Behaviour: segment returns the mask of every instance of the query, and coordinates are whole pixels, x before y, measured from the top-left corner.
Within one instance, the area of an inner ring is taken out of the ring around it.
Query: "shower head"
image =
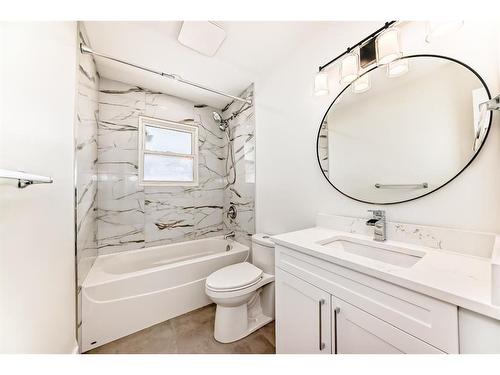
[[[222,118],[220,114],[219,113],[214,111],[213,114],[213,119],[217,122],[221,123],[222,122]]]
[[[217,112],[213,112],[213,119],[217,122],[219,123],[219,129],[222,131],[226,131],[227,127],[228,129],[228,124],[227,120],[224,120],[221,115]]]

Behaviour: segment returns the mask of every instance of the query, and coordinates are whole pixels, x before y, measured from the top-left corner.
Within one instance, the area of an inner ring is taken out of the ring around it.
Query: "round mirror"
[[[487,136],[491,122],[491,115],[482,104],[490,99],[490,93],[484,81],[473,69],[458,61],[447,57],[431,55],[406,56],[392,64],[374,67],[345,88],[335,99],[328,109],[319,128],[317,143],[318,164],[329,183],[341,193],[353,199],[367,203],[380,204],[390,204],[404,202],[424,196],[440,188],[458,176],[472,161],[480,150]]]

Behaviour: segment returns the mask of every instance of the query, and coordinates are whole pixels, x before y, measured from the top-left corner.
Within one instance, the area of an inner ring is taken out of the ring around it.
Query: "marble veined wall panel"
[[[255,217],[254,213],[255,205],[255,150],[256,146],[255,131],[255,119],[254,106],[237,102],[233,102],[223,110],[223,118],[229,118],[233,117],[229,122],[230,133],[235,155],[236,181],[234,184],[230,184],[225,181],[224,190],[224,209],[226,213],[232,204],[237,210],[237,217],[233,220],[224,215],[224,226],[230,230],[235,230],[237,241],[250,245],[251,243],[251,235],[255,233]],[[253,98],[254,95],[253,84],[239,96]],[[224,156],[226,155],[227,149],[227,142],[225,142],[224,149]]]
[[[77,103],[75,121],[76,198],[76,252],[78,268],[78,285],[80,286],[87,274],[97,254],[97,243],[96,238],[97,230],[96,219],[97,197],[97,130],[98,108],[98,96],[99,78],[93,58],[89,55],[79,55],[79,62],[77,76],[78,81],[77,90]],[[78,30],[79,42],[88,43],[84,28],[79,25]]]
[[[75,121],[75,158],[76,190],[75,194],[76,202],[76,252],[77,274],[77,338],[80,343],[80,333],[82,320],[81,307],[81,286],[94,262],[97,255],[97,193],[98,189],[97,150],[98,93],[99,83],[99,77],[93,57],[89,55],[78,54],[77,89],[77,97]],[[83,26],[80,22],[77,28],[79,43],[89,43]]]
[[[137,87],[102,78],[100,86],[99,105],[98,156],[99,181],[98,202],[98,245],[100,254],[110,253],[207,237],[221,234],[224,229],[223,219],[224,163],[224,137],[212,117],[213,108],[198,105],[189,101],[165,94],[153,92]],[[189,187],[139,186],[138,181],[138,120],[141,115],[198,126],[199,132],[199,186]]]

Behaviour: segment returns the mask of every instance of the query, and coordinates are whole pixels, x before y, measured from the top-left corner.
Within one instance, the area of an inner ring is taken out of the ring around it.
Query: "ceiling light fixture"
[[[183,21],[181,28],[178,35],[178,39],[179,43],[197,52],[210,57],[214,56],[226,38],[226,33],[224,29],[213,21]]]

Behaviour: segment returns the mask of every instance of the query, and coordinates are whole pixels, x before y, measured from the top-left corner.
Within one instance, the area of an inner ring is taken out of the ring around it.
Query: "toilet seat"
[[[258,283],[262,280],[263,271],[249,262],[242,262],[225,267],[211,274],[206,281],[206,289],[216,292],[229,292],[236,291],[248,288]]]

